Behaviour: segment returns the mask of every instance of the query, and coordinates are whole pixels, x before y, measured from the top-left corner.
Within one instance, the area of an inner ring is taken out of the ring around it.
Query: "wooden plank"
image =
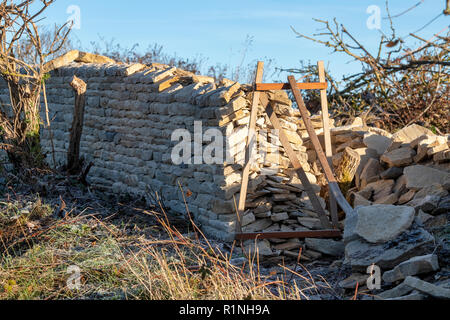
[[[304,238],[338,238],[342,237],[342,233],[337,230],[320,230],[316,231],[308,231],[276,232],[272,232],[250,233],[239,233],[236,235],[236,239],[239,240],[267,239],[281,239]]]
[[[304,101],[300,93],[299,89],[297,89],[295,77],[289,76],[288,78],[294,97],[296,101],[303,120],[309,136],[317,154],[319,160],[324,172],[326,178],[329,184],[330,191],[334,196],[339,205],[346,214],[349,215],[354,211],[345,198],[340,189],[337,182],[333,172],[329,164],[326,156],[323,150],[308,114]]]
[[[245,159],[246,163],[243,172],[241,188],[238,209],[238,220],[236,224],[236,228],[238,233],[242,232],[241,220],[244,214],[245,210],[247,195],[250,170],[251,165],[250,158],[252,151],[255,146],[256,142],[256,125],[258,109],[258,106],[260,98],[260,92],[254,92],[250,118],[248,138],[247,141],[245,153]],[[257,65],[255,84],[263,81],[263,77],[264,69],[264,62],[259,61]]]
[[[255,88],[256,91],[260,91],[281,90],[290,90],[290,86],[289,83],[256,83]],[[322,90],[326,90],[328,86],[328,82],[322,82],[322,81],[318,83],[297,83],[297,88],[303,90],[312,90],[317,89]]]
[[[331,168],[333,168],[332,160],[333,154],[331,141],[330,124],[328,103],[327,96],[327,89],[321,89],[320,91],[321,97],[322,115],[324,135],[325,147],[325,151],[328,162]],[[337,204],[336,200],[330,191],[330,209],[333,226],[335,229],[339,229],[338,211]],[[326,78],[324,65],[324,61],[319,61],[318,66],[319,80],[321,83],[326,82]]]
[[[267,96],[264,95],[260,97],[262,105],[266,107],[266,111],[274,128],[279,131],[279,138],[282,145],[286,153],[298,175],[307,193],[315,211],[317,212],[322,224],[325,229],[331,229],[332,227],[320,202],[316,194],[313,189],[311,184],[301,164],[290,143],[288,138],[284,132],[280,123],[273,109],[268,100]]]

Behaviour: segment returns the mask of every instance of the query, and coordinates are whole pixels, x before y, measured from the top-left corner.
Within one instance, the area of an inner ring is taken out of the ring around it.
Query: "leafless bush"
[[[41,38],[37,24],[43,12],[52,4],[55,0],[30,0],[17,3],[11,0],[2,0],[0,4],[0,68],[1,76],[8,86],[10,98],[9,103],[2,101],[0,108],[0,132],[7,148],[9,157],[16,167],[33,166],[39,161],[39,143],[40,111],[40,94],[47,76],[47,63],[49,59],[63,48],[70,30],[64,25],[56,29],[51,38],[47,39]],[[46,46],[42,45],[45,39]]]
[[[427,40],[413,34],[408,35],[419,41],[420,45],[416,48],[407,48],[403,39],[397,37],[390,15],[391,31],[389,36],[381,34],[377,52],[373,53],[351,34],[343,24],[315,19],[327,31],[311,36],[306,36],[293,29],[299,38],[305,38],[323,45],[331,49],[335,52],[343,53],[362,64],[362,72],[344,77],[342,81],[337,81],[328,72],[327,77],[331,84],[329,91],[329,98],[331,102],[331,107],[337,119],[343,119],[359,115],[363,115],[368,123],[380,127],[393,130],[415,123],[426,126],[436,131],[447,132],[449,127],[449,118],[450,112],[448,104],[450,96],[450,90],[448,84],[448,69],[450,65],[449,46],[450,40],[448,28],[435,35],[432,39]],[[314,66],[306,64],[297,69],[284,70],[302,74],[311,79],[315,78],[314,74],[318,74]],[[308,92],[306,98],[312,108],[317,107],[320,101],[319,94],[312,92]]]

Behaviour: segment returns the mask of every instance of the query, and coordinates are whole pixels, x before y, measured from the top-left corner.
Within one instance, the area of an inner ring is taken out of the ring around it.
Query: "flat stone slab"
[[[308,248],[313,250],[327,255],[339,257],[344,255],[345,247],[344,242],[340,241],[336,241],[329,239],[308,238],[304,240],[307,247]]]
[[[427,245],[434,243],[434,237],[423,228],[415,227],[395,239],[385,244],[371,244],[362,239],[355,240],[348,243],[345,249],[346,258],[344,263],[352,265],[353,270],[365,272],[368,266],[375,264],[386,271],[394,268],[399,264],[415,256],[426,254],[428,249]]]
[[[358,217],[355,232],[361,237],[370,243],[376,244],[379,243],[384,243],[394,239],[407,230],[413,223],[415,216],[415,212],[414,208],[406,206],[380,205],[372,205],[374,206],[360,207],[356,209]]]
[[[413,290],[412,288],[407,285],[403,283],[389,290],[383,292],[378,295],[379,298],[384,299],[389,299],[404,296],[412,292]]]
[[[413,163],[413,158],[416,154],[416,152],[411,148],[407,147],[403,147],[384,154],[381,158],[382,161],[386,163],[391,167],[403,167],[409,165]]]
[[[410,276],[405,279],[404,283],[410,287],[421,292],[431,296],[438,299],[446,299],[446,300],[450,299],[450,289],[443,288],[430,283],[426,282],[415,277]]]
[[[409,276],[417,275],[439,270],[439,266],[438,259],[436,255],[430,254],[431,255],[421,256],[415,257],[409,260],[402,263],[389,272],[384,273],[383,277],[383,281],[392,283],[397,281],[402,280]]]
[[[250,256],[254,256],[252,255],[258,254],[261,256],[270,256],[274,255],[274,253],[271,248],[270,242],[267,240],[260,240],[255,242],[254,240],[251,240],[244,242],[244,249],[246,253]]]
[[[409,143],[420,137],[424,135],[434,136],[434,133],[428,129],[419,125],[414,124],[412,125],[404,128],[399,131],[393,135],[392,140],[395,142]]]
[[[436,184],[445,185],[446,183],[450,183],[450,173],[444,171],[421,165],[406,167],[403,174],[406,176],[407,184],[406,188],[413,190],[419,190],[426,187]]]
[[[364,136],[364,140],[363,141],[366,146],[377,151],[378,155],[380,155],[384,154],[392,143],[392,139],[388,137],[382,135],[371,133],[369,133]]]

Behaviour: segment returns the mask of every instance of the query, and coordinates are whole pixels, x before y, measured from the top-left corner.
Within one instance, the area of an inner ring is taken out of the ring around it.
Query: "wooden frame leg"
[[[261,103],[266,107],[266,111],[274,128],[279,131],[279,135],[280,141],[286,153],[298,175],[309,197],[313,207],[316,212],[317,212],[322,225],[326,229],[331,229],[332,227],[322,206],[316,194],[313,189],[311,184],[302,166],[290,144],[289,140],[285,134],[275,113],[267,97],[265,96],[261,96]]]
[[[324,136],[325,147],[325,151],[328,162],[331,168],[333,169],[332,159],[333,155],[331,140],[329,113],[327,95],[326,89],[320,89],[321,98],[322,116]],[[335,229],[339,229],[338,209],[336,199],[330,191],[330,210],[333,226]],[[319,82],[326,82],[325,70],[323,61],[319,61],[318,64]]]
[[[330,192],[332,193],[339,205],[346,214],[349,215],[354,211],[343,195],[340,189],[333,172],[329,164],[313,126],[308,114],[304,101],[297,86],[296,80],[294,76],[289,76],[288,79],[290,85],[299,109],[312,143],[317,153],[317,155],[322,167],[326,178],[329,184]]]
[[[260,98],[260,92],[254,91],[253,96],[253,100],[252,102],[248,136],[245,153],[245,166],[243,170],[240,195],[238,209],[238,218],[236,226],[236,233],[242,233],[242,229],[241,222],[245,211],[246,205],[248,186],[250,172],[252,151],[255,144],[256,134],[256,125],[258,109],[258,106]],[[259,61],[257,65],[255,83],[261,83],[263,79],[264,67],[264,62]]]

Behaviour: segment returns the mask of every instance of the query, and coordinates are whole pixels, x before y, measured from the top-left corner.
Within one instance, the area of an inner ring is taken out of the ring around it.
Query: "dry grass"
[[[163,240],[160,233],[151,235],[128,221],[101,220],[91,215],[55,220],[49,218],[51,209],[39,200],[31,205],[32,210],[23,216],[16,216],[21,212],[28,212],[11,203],[2,203],[0,210],[0,249],[0,299],[105,299],[216,300],[285,299],[308,299],[308,293],[317,291],[318,287],[312,278],[306,278],[298,274],[295,280],[288,281],[296,272],[285,267],[282,274],[261,275],[257,255],[245,259],[234,251],[226,252],[207,241],[199,231],[183,235],[170,224],[165,213],[146,212],[158,222],[164,235]],[[72,274],[67,272],[70,266],[78,266],[81,271],[81,287],[77,290],[70,290],[67,284]],[[239,266],[233,265],[233,258],[239,257],[246,262]],[[12,236],[12,226],[21,226],[14,229],[16,235]]]

